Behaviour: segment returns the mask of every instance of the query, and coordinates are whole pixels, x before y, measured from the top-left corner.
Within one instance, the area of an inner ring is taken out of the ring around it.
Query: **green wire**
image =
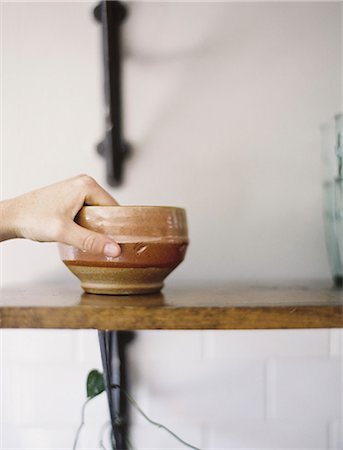
[[[158,428],[163,429],[168,433],[175,439],[187,447],[194,450],[202,450],[197,447],[193,446],[182,439],[178,436],[171,430],[167,427],[162,424],[152,420],[148,417],[140,407],[134,398],[124,389],[120,385],[114,384],[110,388],[120,389],[134,408],[151,424]],[[85,424],[85,413],[86,407],[90,400],[91,400],[95,397],[89,397],[84,403],[82,407],[81,418],[81,422],[77,430],[73,446],[73,450],[76,450],[79,437],[82,429]],[[108,426],[108,422],[102,426],[100,437],[100,445],[103,450],[106,450],[103,440],[103,436]],[[134,450],[134,448],[128,437],[126,435],[126,443],[130,450]]]
[[[76,434],[73,446],[73,450],[76,450],[79,437],[82,429],[85,423],[85,410],[88,403],[94,397],[89,397],[84,403],[82,407],[81,418],[81,422],[76,433]]]
[[[193,446],[185,441],[179,437],[172,431],[168,428],[162,424],[154,421],[148,417],[140,407],[133,397],[124,389],[119,385],[115,384],[110,386],[115,389],[120,389],[124,394],[135,409],[151,424],[159,428],[163,429],[178,441],[187,447],[192,449],[195,450],[202,450],[197,447]]]

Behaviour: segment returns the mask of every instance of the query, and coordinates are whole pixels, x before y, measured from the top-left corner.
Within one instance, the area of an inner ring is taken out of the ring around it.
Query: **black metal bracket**
[[[116,186],[121,184],[123,180],[123,165],[125,160],[130,153],[130,148],[123,138],[122,103],[122,59],[121,36],[121,26],[128,14],[126,5],[119,1],[103,1],[94,8],[94,16],[98,22],[102,24],[103,38],[103,51],[105,82],[106,124],[106,134],[104,139],[97,147],[98,153],[106,159],[106,170],[107,182],[112,186]]]
[[[121,389],[114,389],[112,385],[118,385],[126,391],[128,390],[126,347],[134,339],[134,333],[129,331],[98,331],[103,370],[105,387],[109,406],[113,440],[112,444],[114,450],[128,450],[129,416],[129,407],[126,396],[122,394]]]

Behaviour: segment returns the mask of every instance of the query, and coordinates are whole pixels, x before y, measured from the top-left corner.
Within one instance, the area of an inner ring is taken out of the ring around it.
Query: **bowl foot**
[[[144,268],[126,268],[104,267],[82,266],[67,264],[69,268],[81,281],[81,286],[85,292],[95,294],[122,295],[138,294],[157,293],[163,288],[163,281],[172,270],[171,268],[156,268],[152,267]]]

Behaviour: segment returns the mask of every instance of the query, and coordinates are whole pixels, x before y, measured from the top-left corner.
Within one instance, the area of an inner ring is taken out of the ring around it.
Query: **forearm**
[[[10,239],[18,237],[17,231],[16,214],[16,209],[14,205],[13,200],[6,200],[0,202],[0,242]]]

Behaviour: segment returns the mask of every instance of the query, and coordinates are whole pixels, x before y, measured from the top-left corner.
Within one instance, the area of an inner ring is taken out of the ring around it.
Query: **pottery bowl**
[[[175,207],[155,206],[87,206],[82,208],[75,220],[80,226],[111,236],[121,246],[121,254],[117,257],[112,257],[92,254],[64,244],[59,244],[60,255],[64,263],[81,280],[81,286],[85,292],[100,294],[138,294],[159,292],[163,286],[163,281],[184,259],[188,243],[188,233],[185,209]]]

